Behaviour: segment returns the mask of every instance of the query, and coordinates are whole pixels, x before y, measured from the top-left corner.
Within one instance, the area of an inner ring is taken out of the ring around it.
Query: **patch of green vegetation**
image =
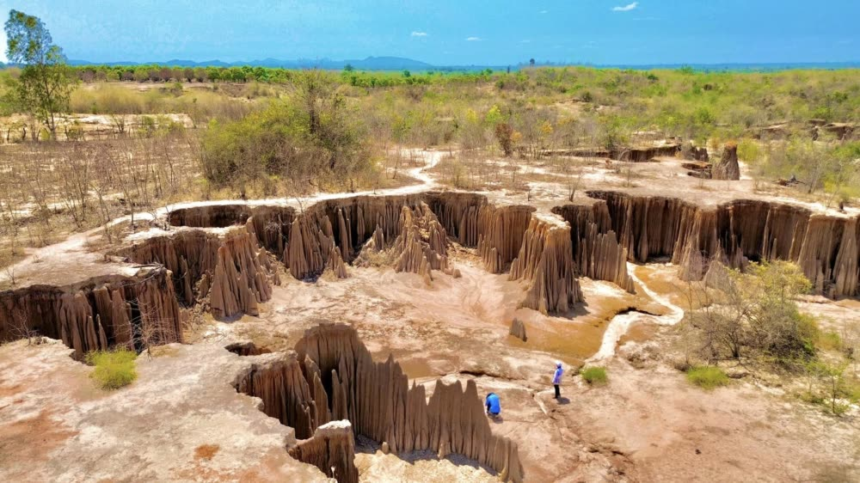
[[[718,387],[728,385],[730,379],[721,368],[714,366],[694,366],[687,370],[687,379],[695,385],[707,390],[712,390]]]
[[[129,385],[137,378],[137,374],[135,366],[136,353],[127,349],[122,348],[114,351],[97,351],[88,353],[86,357],[87,364],[94,366],[94,370],[90,375],[102,389],[117,389]]]
[[[801,399],[814,404],[818,404],[834,415],[840,416],[846,413],[852,404],[857,403],[860,398],[860,382],[846,374],[847,362],[832,362],[816,359],[805,363],[804,367],[809,383],[806,393],[801,395]]]
[[[582,370],[581,373],[582,378],[590,385],[605,385],[608,381],[607,370],[603,367],[598,367],[588,367]]]
[[[842,338],[840,334],[836,332],[831,331],[819,333],[818,342],[819,347],[825,350],[829,350],[840,351],[843,346]]]

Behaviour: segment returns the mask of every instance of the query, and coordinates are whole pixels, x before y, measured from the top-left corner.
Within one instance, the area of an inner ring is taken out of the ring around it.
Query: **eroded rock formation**
[[[708,151],[706,147],[699,147],[689,144],[688,154],[687,159],[696,161],[705,162],[709,162],[709,155]]]
[[[647,162],[656,157],[673,157],[681,150],[680,145],[674,144],[668,144],[664,146],[654,147],[635,147],[623,149],[611,150],[610,157],[615,160],[631,162]]]
[[[102,280],[92,280],[75,287],[32,286],[0,293],[0,340],[7,341],[25,336],[26,332],[33,331],[39,335],[62,340],[69,347],[75,349],[75,358],[82,359],[87,352],[120,346],[138,350],[146,346],[182,341],[182,330],[178,304],[170,278],[173,274],[162,267],[139,269],[136,275],[129,277],[117,276]]]
[[[740,180],[740,170],[738,162],[737,149],[737,145],[733,143],[729,143],[724,146],[724,148],[721,159],[712,169],[712,178],[718,180]]]
[[[255,237],[244,228],[237,228],[228,233],[218,251],[218,260],[211,280],[210,305],[214,316],[223,318],[242,313],[259,316],[258,304],[271,299],[271,289],[265,268],[261,264]]]
[[[860,276],[858,242],[860,235],[857,217],[849,218],[816,213],[799,206],[755,200],[736,200],[713,207],[701,207],[677,199],[651,196],[633,196],[618,192],[594,191],[588,195],[606,201],[613,230],[620,234],[620,244],[627,248],[630,261],[644,262],[653,257],[668,257],[681,267],[681,278],[689,280],[700,280],[707,271],[710,260],[716,259],[733,268],[741,268],[750,261],[786,260],[797,263],[812,282],[816,292],[829,297],[853,296],[859,294]]]
[[[328,267],[340,265],[337,261],[329,262],[334,253],[331,249],[336,247],[344,264],[351,263],[367,240],[376,233],[377,240],[393,240],[400,234],[400,217],[403,206],[413,208],[418,206],[420,198],[416,196],[382,197],[363,196],[347,199],[324,201],[310,207],[293,219],[289,237],[289,242],[284,251],[283,260],[295,279],[308,280],[317,277]]]
[[[196,303],[198,299],[195,289],[196,285],[205,274],[213,272],[218,260],[218,248],[221,244],[221,240],[215,235],[207,233],[201,230],[179,230],[168,236],[161,236],[149,238],[126,248],[119,250],[116,254],[127,259],[132,262],[143,264],[161,264],[173,273],[175,291],[187,307]],[[201,294],[205,297],[206,293]]]
[[[478,219],[478,239],[477,243],[478,253],[482,260],[486,269],[491,273],[502,273],[517,256],[522,245],[524,235],[535,209],[529,206],[511,206],[497,207],[490,205],[486,205],[480,208]]]
[[[271,298],[271,281],[277,280],[277,274],[271,265],[265,252],[259,249],[254,232],[242,225],[220,234],[208,233],[202,230],[181,229],[168,235],[149,238],[117,252],[131,261],[145,264],[160,263],[175,273],[174,281],[175,289],[184,303],[189,306],[208,296],[213,315],[217,317],[229,317],[241,313],[258,315],[258,304]],[[210,216],[216,216],[211,212],[206,212]]]
[[[251,215],[251,208],[243,204],[208,204],[206,205],[177,209],[169,212],[167,216],[168,223],[173,226],[180,226],[200,228],[222,228],[244,224]]]
[[[416,273],[420,275],[429,283],[432,279],[431,270],[440,270],[447,273],[452,273],[448,266],[447,253],[448,239],[446,231],[441,225],[435,215],[424,202],[414,209],[404,206],[401,211],[400,224],[400,233],[394,242],[391,249],[394,254],[394,271]]]
[[[576,277],[572,256],[573,252],[569,225],[559,220],[534,216],[531,219],[517,258],[512,263],[509,280],[526,280],[529,285],[523,306],[537,310],[545,314],[552,312],[566,313],[575,303],[582,301],[581,291]]]
[[[262,398],[265,413],[278,418],[282,423],[294,428],[299,439],[308,439],[322,426],[332,421],[349,419],[355,433],[363,435],[388,447],[391,452],[398,453],[429,449],[443,457],[451,453],[461,454],[497,470],[504,481],[522,482],[523,475],[516,444],[503,437],[493,435],[474,382],[470,380],[464,389],[460,382],[448,385],[438,381],[430,400],[426,399],[424,386],[414,384],[410,387],[400,365],[391,358],[384,362],[375,362],[353,328],[343,325],[322,325],[307,331],[296,346],[296,350],[279,359],[255,366],[236,380],[237,391]]]
[[[619,243],[616,233],[613,229],[607,205],[601,201],[588,205],[566,205],[554,208],[553,212],[559,215],[570,224],[573,256],[578,275],[588,277],[595,280],[604,280],[613,282],[623,289],[633,293],[634,286],[627,270],[628,251],[626,247]]]
[[[332,421],[317,428],[313,436],[307,440],[299,441],[297,445],[289,449],[289,454],[297,460],[316,466],[327,476],[335,479],[339,483],[358,483],[358,471],[354,463],[354,441],[352,429],[349,421]]]
[[[527,337],[525,325],[520,319],[514,318],[512,322],[511,326],[509,330],[509,334],[525,342],[527,341]]]

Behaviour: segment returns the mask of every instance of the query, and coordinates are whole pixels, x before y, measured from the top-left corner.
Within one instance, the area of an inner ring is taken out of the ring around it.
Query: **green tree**
[[[20,75],[15,84],[16,97],[20,107],[30,113],[46,126],[50,133],[52,139],[56,139],[56,124],[58,115],[69,112],[70,96],[75,80],[60,47],[53,44],[50,33],[39,18],[11,9],[5,28],[7,39],[7,57],[11,63],[19,64],[23,67]]]
[[[772,262],[750,263],[744,272],[733,270],[720,275],[719,291],[712,300],[705,291],[706,299],[698,301],[702,307],[688,314],[688,322],[699,331],[700,356],[711,362],[727,357],[738,358],[751,352],[771,357],[778,361],[807,360],[815,356],[814,343],[818,336],[818,328],[814,319],[800,312],[796,298],[812,289],[811,284],[799,267],[795,264],[783,261]],[[726,270],[719,267],[711,267],[718,271]]]

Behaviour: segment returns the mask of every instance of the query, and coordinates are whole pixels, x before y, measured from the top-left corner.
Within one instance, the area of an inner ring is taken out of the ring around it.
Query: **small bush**
[[[718,367],[712,366],[694,366],[687,370],[687,379],[692,383],[706,390],[712,390],[718,387],[728,385],[729,379],[723,370]]]
[[[118,349],[112,352],[104,351],[89,352],[86,357],[86,362],[95,367],[90,376],[96,381],[98,385],[104,389],[118,389],[132,383],[137,377],[135,366],[135,360],[137,356],[134,352],[127,349]]]
[[[582,370],[581,374],[583,379],[589,384],[594,385],[602,385],[608,383],[607,370],[603,367],[589,367]]]

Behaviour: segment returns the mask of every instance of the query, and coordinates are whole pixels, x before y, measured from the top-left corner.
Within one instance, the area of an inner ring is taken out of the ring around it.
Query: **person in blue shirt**
[[[560,385],[563,374],[562,362],[558,361],[556,363],[556,369],[553,378],[553,383],[555,391],[555,397],[557,400],[561,398],[560,391]]]
[[[495,417],[499,415],[501,410],[500,399],[498,395],[494,393],[489,393],[486,398],[485,402],[487,414],[492,417]]]

